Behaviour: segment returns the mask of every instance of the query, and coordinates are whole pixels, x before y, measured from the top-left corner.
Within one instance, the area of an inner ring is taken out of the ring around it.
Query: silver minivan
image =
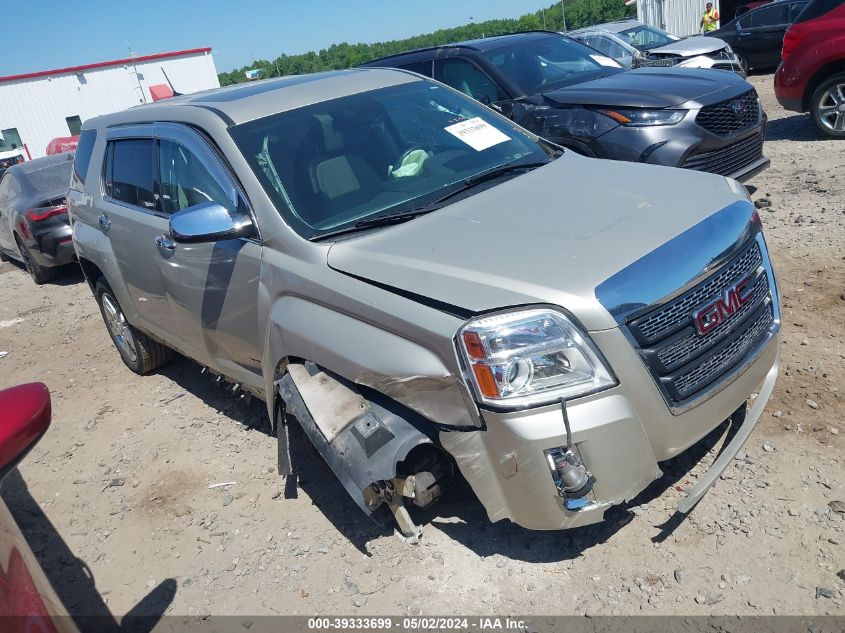
[[[81,135],[69,197],[75,250],[123,362],[138,375],[153,371],[179,351],[232,385],[265,400],[281,475],[295,476],[300,455],[290,450],[289,431],[304,432],[361,510],[379,520],[394,520],[405,535],[419,530],[408,508],[433,504],[458,476],[465,478],[493,521],[507,519],[530,529],[561,529],[596,523],[611,506],[629,501],[661,475],[660,463],[686,450],[727,419],[737,427],[732,441],[679,503],[684,513],[692,508],[747,439],[771,394],[779,366],[779,295],[759,218],[743,186],[725,176],[586,158],[548,143],[457,91],[411,72],[388,69],[358,69],[251,83],[163,101],[87,121]]]

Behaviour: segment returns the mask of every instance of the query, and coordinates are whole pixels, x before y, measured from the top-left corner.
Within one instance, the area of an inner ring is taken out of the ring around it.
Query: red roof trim
[[[20,74],[0,77],[0,82],[12,81],[33,78],[66,74],[74,74],[90,70],[107,67],[125,65],[137,63],[197,54],[212,52],[209,46],[204,48],[197,48],[178,51],[153,54],[96,63],[57,69]]]

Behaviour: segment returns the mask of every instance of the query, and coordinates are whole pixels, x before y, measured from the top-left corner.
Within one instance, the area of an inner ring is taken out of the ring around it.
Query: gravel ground
[[[424,518],[424,539],[414,547],[365,519],[325,467],[311,454],[297,499],[285,499],[275,468],[275,441],[263,432],[263,405],[235,400],[184,359],[149,377],[137,377],[121,365],[81,274],[70,270],[58,283],[37,288],[17,266],[0,264],[0,351],[0,388],[35,379],[48,383],[54,399],[54,426],[5,486],[4,495],[68,609],[75,614],[395,614],[399,613],[648,614],[845,614],[845,516],[829,504],[845,499],[842,445],[845,374],[845,144],[819,138],[807,117],[784,112],[774,100],[771,76],[753,77],[770,118],[766,151],[773,166],[752,181],[761,210],[784,299],[783,366],[777,389],[757,430],[718,483],[684,522],[669,520],[681,493],[712,460],[720,431],[664,467],[667,474],[632,503],[609,514],[605,524],[567,533],[535,533],[505,523],[489,524],[479,503],[457,495],[438,504]]]

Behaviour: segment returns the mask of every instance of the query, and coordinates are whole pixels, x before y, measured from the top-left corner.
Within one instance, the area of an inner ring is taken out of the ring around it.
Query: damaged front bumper
[[[778,373],[779,337],[774,336],[754,362],[718,393],[705,402],[675,417],[666,409],[665,419],[642,421],[644,397],[663,403],[656,388],[633,382],[593,396],[572,401],[567,408],[572,433],[571,440],[585,466],[596,479],[581,509],[569,509],[555,482],[544,452],[550,448],[566,446],[567,439],[560,406],[556,404],[534,409],[511,412],[483,411],[485,430],[461,432],[440,432],[440,443],[454,458],[493,522],[508,519],[528,529],[553,530],[573,528],[600,522],[610,506],[630,501],[662,474],[658,463],[681,452],[702,438],[744,405],[749,395],[759,389],[759,394],[734,437],[709,469],[677,507],[680,512],[688,512],[718,478],[746,440],[759,419],[772,391]],[[607,342],[621,343],[612,330],[594,338],[605,338]]]

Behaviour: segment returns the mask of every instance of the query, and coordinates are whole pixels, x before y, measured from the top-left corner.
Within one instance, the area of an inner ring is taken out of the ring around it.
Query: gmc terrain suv
[[[405,535],[417,532],[404,504],[428,505],[437,500],[459,469],[494,521],[506,518],[533,530],[568,528],[600,521],[608,507],[631,499],[662,474],[658,463],[682,452],[728,418],[739,426],[735,437],[679,506],[687,512],[717,478],[750,433],[771,393],[779,365],[779,298],[758,216],[741,184],[719,176],[669,168],[597,161],[550,144],[447,86],[398,69],[361,69],[277,79],[176,98],[87,121],[82,132],[69,197],[75,249],[122,361],[139,375],[155,370],[179,351],[239,388],[264,399],[278,445],[279,472],[291,473],[288,431],[298,423],[362,511],[378,518],[394,517]]]

